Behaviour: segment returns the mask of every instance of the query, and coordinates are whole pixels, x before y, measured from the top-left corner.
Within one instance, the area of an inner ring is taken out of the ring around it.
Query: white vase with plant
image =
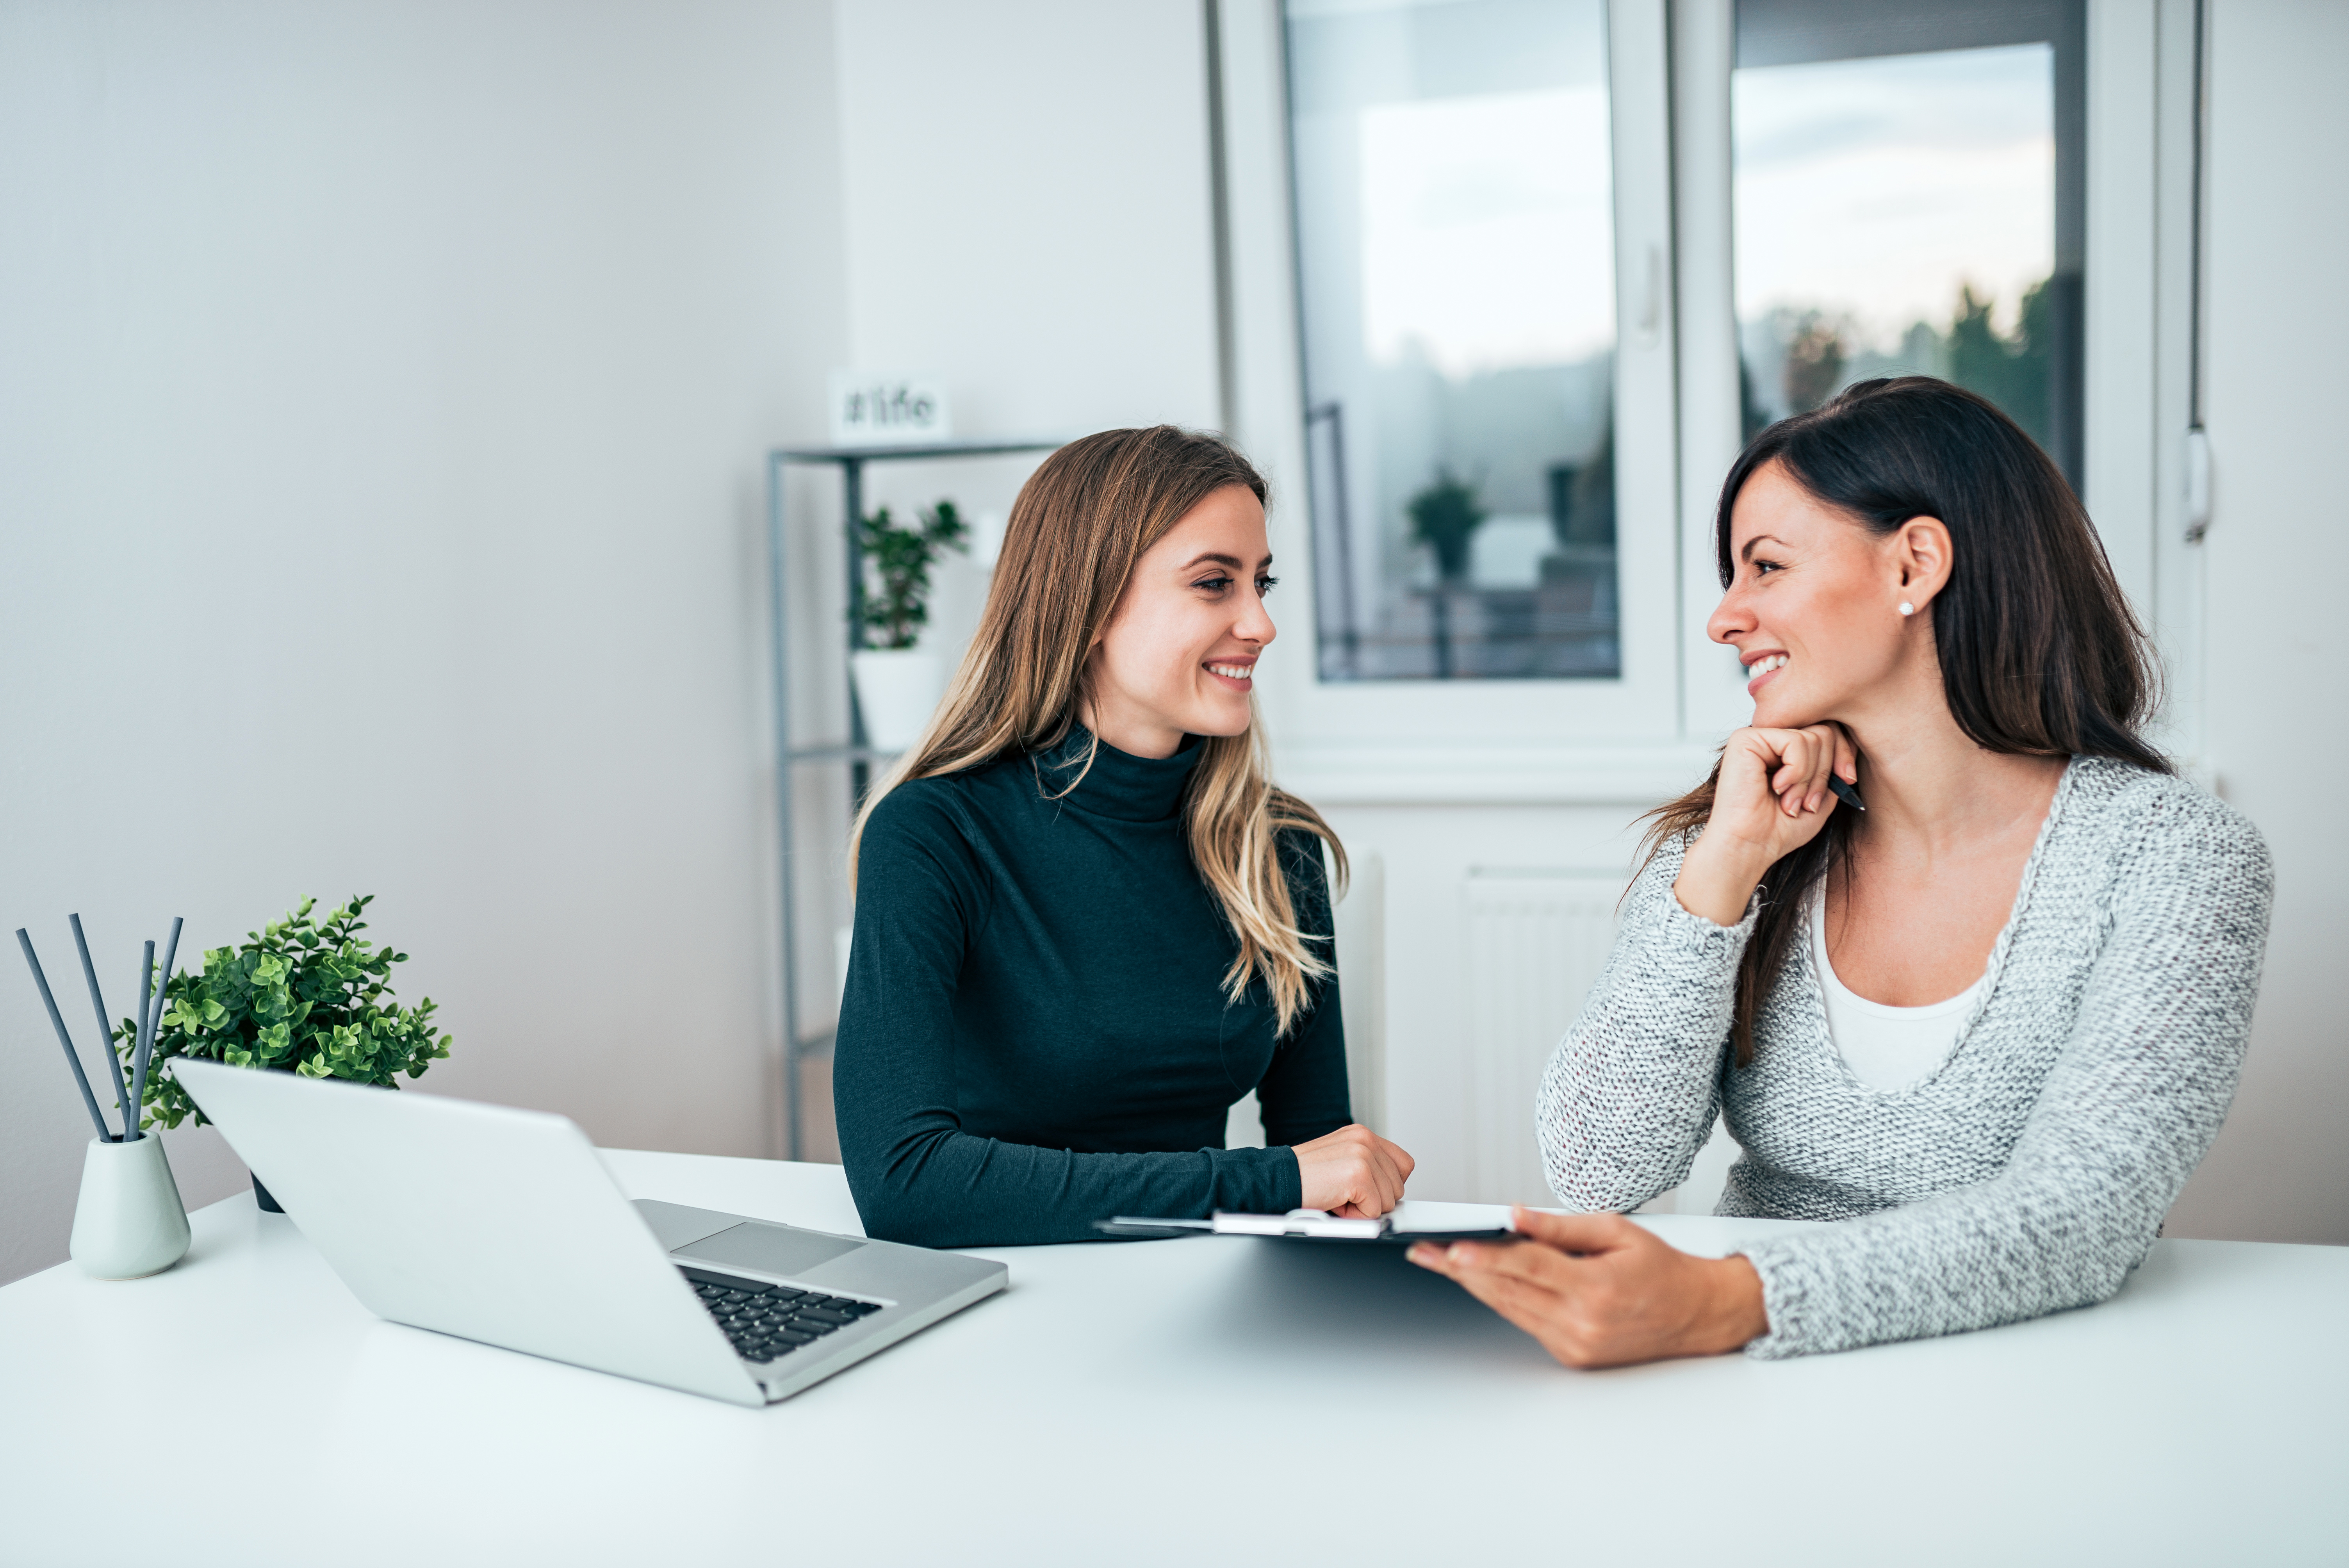
[[[941,655],[915,646],[927,620],[931,569],[945,550],[967,551],[969,529],[953,501],[944,500],[918,513],[917,524],[908,527],[894,521],[886,506],[859,522],[859,537],[868,577],[861,620],[867,645],[852,654],[852,675],[867,744],[884,752],[905,751],[917,740],[943,695],[946,673]]]

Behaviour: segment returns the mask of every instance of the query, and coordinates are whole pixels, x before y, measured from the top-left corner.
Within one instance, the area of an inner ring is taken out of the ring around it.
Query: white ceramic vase
[[[188,1250],[191,1228],[160,1137],[151,1133],[133,1141],[117,1143],[96,1139],[90,1140],[69,1243],[69,1255],[87,1273],[99,1279],[130,1279],[155,1274],[174,1264]]]
[[[868,745],[882,751],[899,752],[913,747],[943,696],[946,672],[940,655],[914,649],[865,650],[852,654],[852,673]]]

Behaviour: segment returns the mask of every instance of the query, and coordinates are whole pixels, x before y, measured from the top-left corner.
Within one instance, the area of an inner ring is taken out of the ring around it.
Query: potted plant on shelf
[[[940,655],[915,648],[921,630],[927,623],[931,570],[945,550],[968,551],[970,529],[951,500],[941,500],[935,508],[920,511],[913,527],[895,523],[886,507],[859,521],[858,535],[868,579],[861,615],[864,645],[852,655],[852,676],[868,744],[882,751],[903,751],[915,744],[944,692],[945,672]]]
[[[411,1010],[391,999],[389,968],[409,955],[358,937],[369,895],[354,898],[316,923],[311,917],[315,898],[238,946],[208,950],[201,972],[166,976],[165,1006],[150,1051],[158,1062],[182,1056],[395,1088],[400,1076],[419,1078],[432,1060],[447,1057],[452,1037],[434,1031],[435,1004],[428,997]],[[169,1072],[156,1071],[148,1079],[143,1124],[175,1128],[187,1119],[204,1124],[202,1112]],[[255,1197],[264,1210],[282,1212],[256,1178]]]

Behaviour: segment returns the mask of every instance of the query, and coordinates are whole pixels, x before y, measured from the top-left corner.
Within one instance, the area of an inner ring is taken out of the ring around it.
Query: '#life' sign
[[[937,377],[839,370],[830,376],[831,439],[837,446],[920,444],[946,439],[951,436],[950,414],[945,384]]]

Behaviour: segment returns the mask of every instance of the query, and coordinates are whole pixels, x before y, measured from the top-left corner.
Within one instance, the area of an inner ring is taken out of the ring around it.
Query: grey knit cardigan
[[[2271,903],[2272,866],[2260,833],[2236,811],[2186,782],[2106,759],[2075,758],[2059,783],[1977,999],[1949,1057],[1922,1080],[1889,1093],[1856,1079],[1831,1042],[1809,943],[1797,941],[1756,1017],[1752,1064],[1737,1068],[1727,1045],[1735,976],[1762,896],[1734,928],[1686,912],[1671,891],[1687,841],[1670,843],[1632,883],[1609,964],[1546,1069],[1537,1105],[1537,1134],[1552,1191],[1575,1212],[1627,1212],[1682,1182],[1719,1110],[1741,1148],[1717,1212],[1833,1222],[1742,1248],[1762,1277],[1770,1329],[1747,1353],[1778,1357],[1974,1329],[2104,1301],[2147,1253],[2168,1208],[2214,1138],[2232,1098],[2257,994]]]

